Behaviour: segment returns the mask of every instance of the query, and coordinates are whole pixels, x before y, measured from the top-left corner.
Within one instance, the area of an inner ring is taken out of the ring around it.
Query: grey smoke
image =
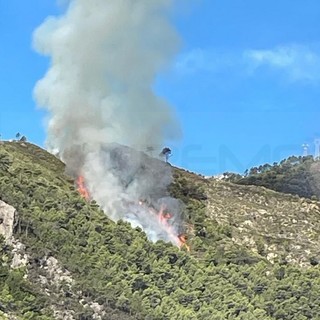
[[[51,65],[45,76],[35,86],[34,95],[38,105],[48,110],[49,116],[47,145],[49,150],[58,150],[61,157],[66,163],[68,172],[77,175],[82,173],[92,196],[112,219],[125,219],[144,228],[152,239],[165,238],[157,228],[157,222],[149,222],[148,212],[135,204],[140,198],[156,207],[158,200],[166,196],[166,190],[171,180],[171,172],[169,166],[159,161],[150,161],[141,152],[132,152],[123,145],[138,150],[145,150],[149,146],[159,151],[167,139],[179,138],[180,130],[171,107],[164,100],[156,95],[152,89],[156,76],[169,65],[178,49],[179,39],[176,32],[170,22],[170,11],[174,0],[72,0],[69,4],[65,14],[59,17],[50,17],[34,32],[34,46],[38,52],[50,57]]]

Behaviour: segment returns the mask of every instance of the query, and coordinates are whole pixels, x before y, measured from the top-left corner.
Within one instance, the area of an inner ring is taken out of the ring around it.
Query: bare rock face
[[[27,266],[29,259],[27,254],[26,253],[25,249],[25,245],[20,242],[16,240],[13,240],[12,243],[13,248],[12,253],[13,253],[13,257],[11,265],[11,268],[15,269],[18,268]]]
[[[4,236],[5,241],[7,244],[11,244],[13,239],[13,232],[14,222],[15,212],[16,212],[15,208],[11,206],[0,200],[0,235]]]
[[[14,221],[16,212],[15,208],[11,206],[0,200],[0,234],[4,237],[6,244],[10,245],[14,248],[12,249],[13,257],[11,267],[12,269],[23,267],[27,265],[28,261],[28,257],[25,251],[25,246],[13,237]]]

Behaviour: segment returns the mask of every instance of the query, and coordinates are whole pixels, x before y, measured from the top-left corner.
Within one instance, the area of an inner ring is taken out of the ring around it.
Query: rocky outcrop
[[[61,297],[63,297],[67,294],[77,297],[78,303],[85,309],[91,309],[93,312],[92,319],[101,320],[105,315],[104,307],[95,302],[82,296],[80,292],[75,293],[72,287],[74,282],[69,271],[62,268],[59,263],[58,260],[53,257],[44,257],[41,262],[39,269],[35,269],[29,274],[31,266],[29,265],[30,257],[27,253],[26,246],[13,236],[13,232],[15,225],[16,208],[0,200],[0,236],[3,236],[6,244],[12,248],[12,258],[10,266],[13,269],[25,267],[25,276],[26,280],[30,275],[33,281],[38,282],[41,290],[44,294],[54,299],[51,307],[54,314],[55,319],[72,320],[76,319],[75,311],[63,303]],[[0,319],[16,319],[15,317],[1,312],[0,309]]]
[[[27,266],[29,259],[28,255],[26,254],[25,245],[18,241],[14,239],[13,239],[12,243],[13,251],[12,249],[13,257],[11,264],[11,268],[15,269],[18,268]]]
[[[6,243],[8,244],[12,244],[13,236],[14,221],[16,209],[13,207],[0,200],[0,233],[4,238]]]
[[[25,251],[25,246],[20,242],[13,237],[13,232],[15,221],[16,209],[10,205],[0,200],[0,234],[5,238],[5,243],[12,246],[13,260],[12,258],[11,268],[17,268],[26,266],[28,262],[28,257]]]
[[[106,312],[103,306],[83,295],[81,291],[73,287],[74,281],[70,272],[61,266],[58,260],[52,256],[48,257],[44,257],[39,261],[40,265],[38,270],[33,270],[37,272],[34,277],[34,281],[38,283],[41,290],[43,292],[50,297],[52,303],[51,308],[53,311],[55,319],[68,320],[73,320],[77,319],[76,310],[79,309],[79,305],[84,309],[91,309],[92,313],[92,320],[100,320],[104,319]],[[76,303],[72,303],[72,301],[77,301]]]

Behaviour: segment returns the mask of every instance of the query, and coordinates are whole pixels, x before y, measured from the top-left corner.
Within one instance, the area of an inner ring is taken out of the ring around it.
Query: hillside
[[[150,243],[141,229],[133,229],[124,221],[111,222],[93,201],[88,203],[78,194],[73,180],[64,173],[64,164],[55,157],[38,147],[24,142],[2,142],[0,148],[0,224],[7,232],[1,243],[0,296],[0,318],[33,319],[182,319],[246,319],[320,319],[320,301],[318,295],[320,288],[319,250],[320,204],[316,201],[283,194],[257,186],[241,186],[228,182],[208,179],[173,167],[174,181],[170,189],[171,194],[185,203],[183,228],[186,230],[190,252],[161,241]],[[14,212],[14,217],[10,220],[8,212]]]
[[[280,163],[274,163],[273,165],[267,164],[247,170],[244,176],[233,174],[229,175],[228,180],[241,185],[250,185],[263,186],[272,190],[284,193],[287,193],[313,199],[320,199],[320,164],[319,159],[315,159],[311,156],[300,157],[292,156],[287,159],[282,160]]]

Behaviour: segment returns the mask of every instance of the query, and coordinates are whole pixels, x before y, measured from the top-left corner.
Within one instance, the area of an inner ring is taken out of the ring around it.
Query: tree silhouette
[[[164,148],[163,149],[160,154],[160,156],[165,157],[165,160],[167,163],[169,158],[172,154],[172,152],[170,148],[166,147]]]

